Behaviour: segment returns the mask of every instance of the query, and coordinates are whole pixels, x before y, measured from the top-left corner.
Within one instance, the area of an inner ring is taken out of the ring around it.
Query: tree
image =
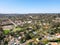
[[[5,36],[3,32],[3,30],[0,26],[0,40],[2,40]]]

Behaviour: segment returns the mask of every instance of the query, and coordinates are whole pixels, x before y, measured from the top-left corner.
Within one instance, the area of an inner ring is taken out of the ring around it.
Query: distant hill
[[[60,15],[60,13],[31,13],[27,14],[0,14],[0,17],[5,16],[17,16],[22,15],[20,16],[25,15]]]

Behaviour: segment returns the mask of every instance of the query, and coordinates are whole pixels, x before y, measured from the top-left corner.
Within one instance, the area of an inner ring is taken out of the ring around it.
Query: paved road
[[[26,45],[28,43],[33,41],[34,40],[29,40],[22,44],[20,44],[18,40],[13,38],[14,39],[11,39],[8,43],[8,45],[15,45],[15,43],[21,45]]]
[[[16,26],[18,25],[16,24],[15,24],[10,18],[9,20],[10,22]]]

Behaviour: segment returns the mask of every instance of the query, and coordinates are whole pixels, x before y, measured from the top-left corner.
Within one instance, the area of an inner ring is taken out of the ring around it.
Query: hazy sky
[[[60,0],[0,0],[0,13],[60,13]]]

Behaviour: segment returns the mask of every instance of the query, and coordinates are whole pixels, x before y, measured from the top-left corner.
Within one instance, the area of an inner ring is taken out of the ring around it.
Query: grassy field
[[[4,34],[8,34],[10,31],[11,30],[4,30]]]
[[[13,30],[13,32],[19,31],[23,29],[19,27],[16,28],[16,26]]]

